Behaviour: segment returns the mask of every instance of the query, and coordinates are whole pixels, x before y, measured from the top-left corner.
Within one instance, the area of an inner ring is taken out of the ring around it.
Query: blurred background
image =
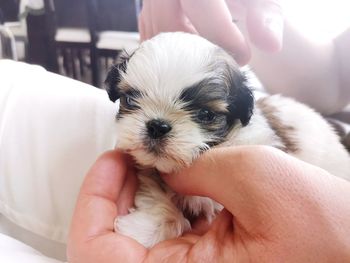
[[[137,47],[139,43],[139,36],[137,30],[137,17],[141,7],[141,0],[0,0],[0,25],[1,39],[0,58],[9,58],[34,64],[39,64],[51,71],[101,87],[107,69],[114,61],[122,49],[131,50]],[[323,52],[322,47],[327,45],[350,26],[350,0],[283,0],[285,20],[299,33],[291,37],[285,36],[284,44],[285,44],[284,52],[295,56],[289,48],[291,42],[297,37],[311,43],[308,45],[314,49],[321,46],[316,55]],[[262,76],[262,80],[267,73],[257,67],[256,73]],[[306,48],[298,48],[299,43],[293,43],[293,50],[301,50]],[[261,55],[263,61],[270,60],[270,57]],[[253,56],[252,65],[256,64]],[[265,83],[271,84],[266,79]]]
[[[106,71],[114,61],[121,50],[133,50],[139,45],[139,38],[137,27],[137,15],[140,9],[140,2],[136,0],[0,0],[1,48],[0,58],[8,58],[40,65],[51,71],[101,87]]]

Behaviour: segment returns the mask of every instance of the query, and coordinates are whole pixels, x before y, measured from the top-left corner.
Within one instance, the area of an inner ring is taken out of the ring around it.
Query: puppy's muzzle
[[[148,121],[146,125],[147,129],[148,136],[153,139],[158,139],[163,137],[168,133],[170,132],[172,128],[170,124],[167,121],[159,119],[155,119]]]

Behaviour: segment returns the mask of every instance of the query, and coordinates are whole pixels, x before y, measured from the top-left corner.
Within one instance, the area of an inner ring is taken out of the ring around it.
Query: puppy
[[[267,145],[275,147],[309,163],[316,165],[339,177],[350,178],[350,157],[329,125],[321,116],[306,106],[290,99],[279,96],[271,96],[254,101],[249,81],[244,70],[240,69],[231,56],[222,49],[199,36],[183,33],[163,33],[145,42],[129,57],[124,57],[121,62],[113,67],[107,76],[108,94],[112,101],[120,100],[120,109],[117,116],[118,142],[117,147],[124,150],[133,156],[140,168],[139,177],[140,185],[135,198],[135,206],[128,215],[116,218],[115,230],[135,239],[146,247],[150,247],[163,240],[176,237],[191,228],[189,219],[203,214],[210,222],[222,206],[208,198],[195,196],[182,196],[174,192],[164,184],[159,176],[158,171],[168,173],[189,165],[203,152],[213,147],[244,145]]]

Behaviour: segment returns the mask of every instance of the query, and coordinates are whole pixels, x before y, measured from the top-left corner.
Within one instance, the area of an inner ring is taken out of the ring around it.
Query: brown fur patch
[[[118,87],[121,91],[126,92],[131,89],[131,87],[123,78],[118,85]]]
[[[281,140],[284,146],[280,149],[288,153],[294,153],[298,151],[299,150],[295,141],[293,138],[294,127],[290,126],[284,124],[281,120],[276,114],[278,111],[278,109],[272,105],[268,103],[268,96],[267,98],[263,98],[259,99],[256,103],[256,106],[259,108],[266,119],[270,127]]]
[[[229,106],[227,102],[222,100],[215,100],[207,103],[208,108],[216,112],[228,113],[228,107]]]

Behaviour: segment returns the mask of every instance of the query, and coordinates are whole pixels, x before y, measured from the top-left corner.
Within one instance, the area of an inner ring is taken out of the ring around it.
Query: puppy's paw
[[[207,197],[195,196],[180,196],[176,202],[180,209],[187,212],[187,214],[191,217],[196,217],[203,216],[209,221],[207,222],[212,222],[215,218],[218,213],[223,209],[223,206],[211,199]]]
[[[115,219],[114,226],[115,231],[129,237],[133,238],[147,248],[149,248],[162,241],[173,238],[178,237],[183,234],[183,232],[190,230],[191,228],[189,221],[180,213],[176,213],[170,214],[169,211],[156,211],[160,213],[150,213],[150,211],[144,211],[134,210],[133,212],[127,215],[118,217]]]

